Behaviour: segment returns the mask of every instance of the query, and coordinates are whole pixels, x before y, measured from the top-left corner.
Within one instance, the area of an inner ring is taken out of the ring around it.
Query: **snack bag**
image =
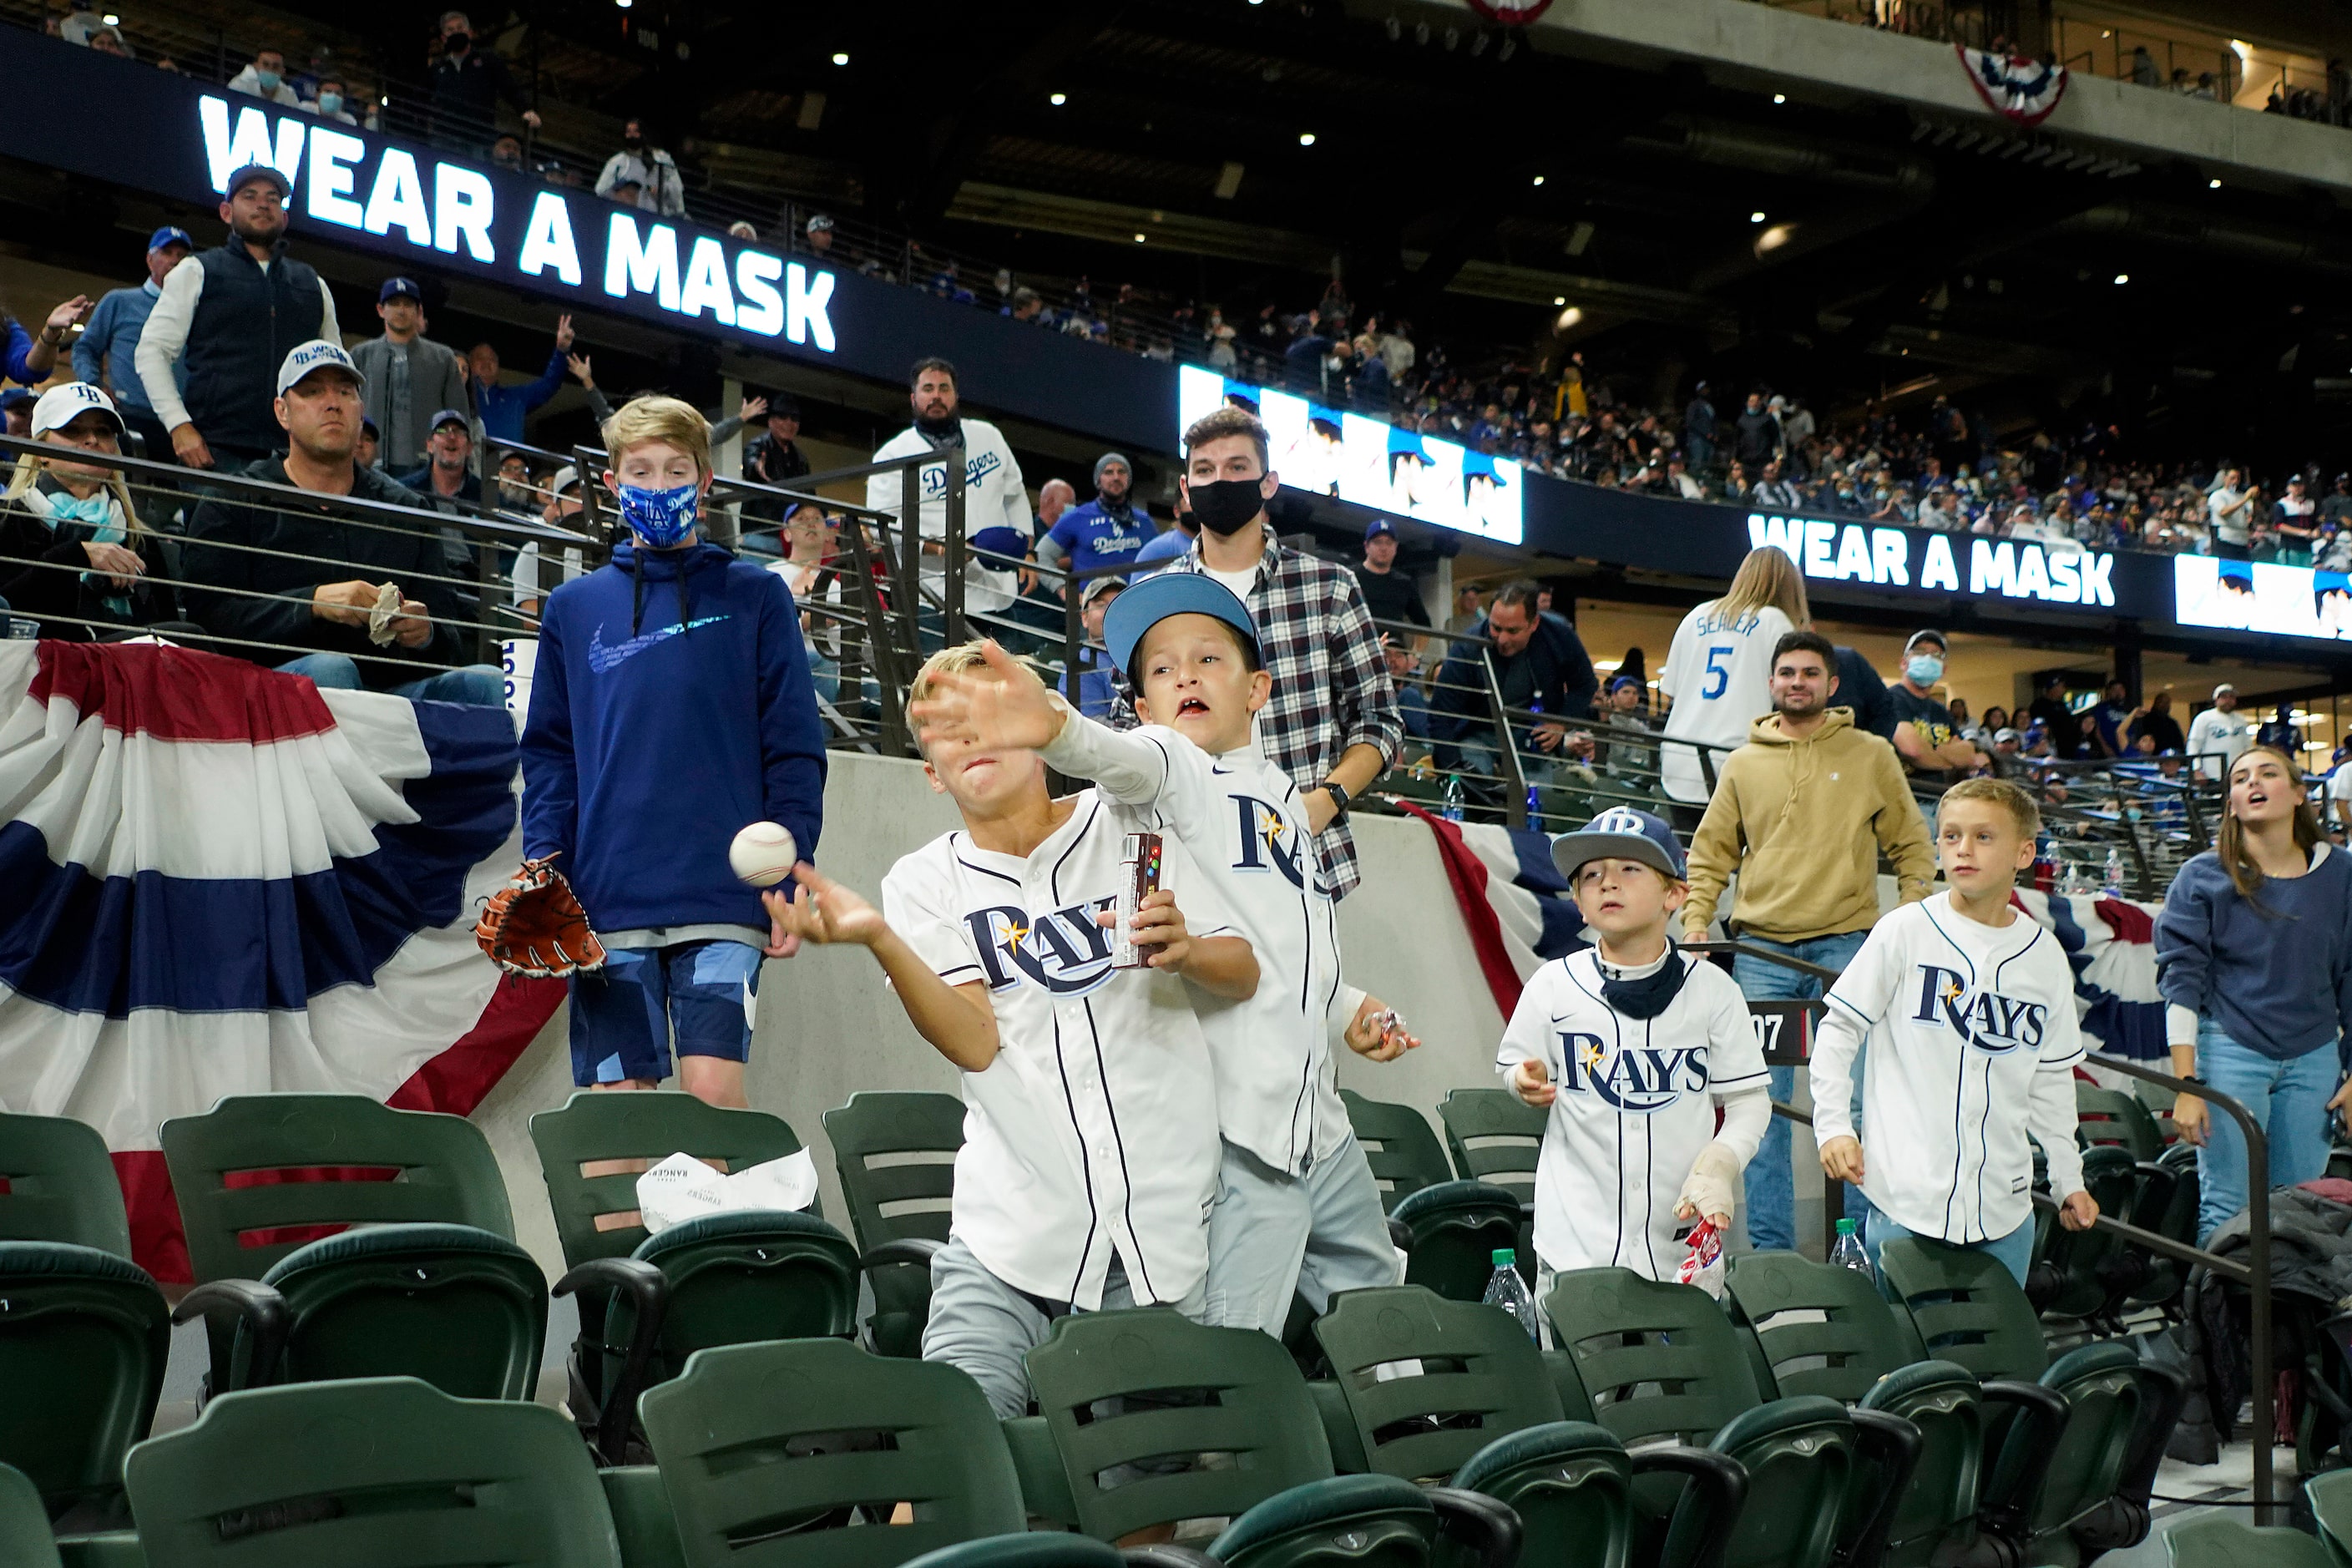
[[[1719,1301],[1725,1289],[1725,1268],[1720,1234],[1711,1222],[1702,1218],[1690,1232],[1687,1238],[1688,1250],[1676,1269],[1675,1282],[1697,1286]]]

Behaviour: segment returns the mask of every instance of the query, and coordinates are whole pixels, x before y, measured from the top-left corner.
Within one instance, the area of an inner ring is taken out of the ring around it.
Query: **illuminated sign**
[[[2313,638],[2352,640],[2352,577],[2343,572],[2185,554],[2174,558],[2175,620],[2182,626],[2258,631]]]
[[[196,102],[211,188],[222,192],[236,169],[263,163],[282,174],[292,190],[291,207],[318,223],[408,245],[418,250],[508,271],[519,278],[600,291],[614,300],[649,305],[686,320],[833,354],[837,342],[829,310],[835,281],[833,272],[685,227],[631,208],[600,203],[595,225],[576,225],[573,205],[558,190],[537,189],[520,220],[499,209],[499,185],[476,167],[362,137],[312,115],[271,110],[208,94]],[[499,236],[520,235],[505,254]]]
[[[1747,521],[1751,548],[1776,547],[1791,556],[1806,577],[1825,581],[1953,593],[2088,607],[2115,607],[2113,553],[2047,547],[2046,542],[1905,531],[1895,527],[1750,513]],[[1966,548],[1965,575],[1958,552]]]
[[[1252,409],[1267,427],[1272,467],[1284,485],[1506,544],[1522,543],[1525,476],[1518,462],[1472,450],[1455,443],[1403,430],[1360,415],[1329,408],[1302,397],[1232,380],[1213,371],[1190,366],[1179,370],[1177,435],[1222,405],[1234,403]]]

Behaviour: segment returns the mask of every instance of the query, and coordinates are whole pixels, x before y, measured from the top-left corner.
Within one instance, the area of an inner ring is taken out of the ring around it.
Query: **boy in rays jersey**
[[[1617,806],[1554,842],[1554,858],[1599,945],[1546,964],[1528,982],[1497,1051],[1496,1067],[1523,1102],[1550,1110],[1538,1163],[1534,1232],[1540,1300],[1557,1272],[1600,1266],[1623,1267],[1651,1279],[1671,1279],[1687,1250],[1681,1239],[1702,1215],[1722,1230],[1729,1226],[1746,1163],[1754,1155],[1770,1118],[1769,1076],[1744,997],[1725,972],[1678,949],[1667,929],[1688,893],[1683,848],[1667,824],[1648,813]]]
[[[2046,1154],[2051,1188],[2066,1229],[2087,1229],[2099,1211],[2083,1183],[2072,1068],[2082,1058],[2072,969],[2055,937],[2011,903],[2014,876],[2032,863],[2040,817],[2032,797],[2010,781],[1976,778],[1953,786],[1938,801],[1935,845],[1949,889],[1883,916],[1829,994],[1809,1070],[1821,1160],[1829,1174],[1861,1185],[1874,1205],[1864,1241],[1874,1266],[1886,1241],[1912,1234],[1992,1253],[2023,1285],[2033,1245],[2032,1134]],[[1851,1121],[1852,1072],[1856,1055],[1866,1048],[1862,1115],[1869,1155]]]

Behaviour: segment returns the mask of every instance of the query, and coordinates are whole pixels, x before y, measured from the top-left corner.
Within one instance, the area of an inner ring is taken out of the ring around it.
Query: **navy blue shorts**
[[[602,970],[570,978],[570,1038],[575,1082],[582,1087],[635,1079],[658,1081],[672,1076],[672,1037],[677,1056],[698,1055],[741,1062],[748,1058],[762,953],[751,944],[718,940],[679,943],[657,949],[612,949]]]

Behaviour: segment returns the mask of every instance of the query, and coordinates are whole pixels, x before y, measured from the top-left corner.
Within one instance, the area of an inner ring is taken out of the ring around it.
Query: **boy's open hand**
[[[1540,1109],[1549,1108],[1556,1099],[1557,1089],[1549,1080],[1548,1069],[1542,1060],[1528,1058],[1516,1065],[1507,1076],[1507,1082],[1511,1090],[1528,1105]]]
[[[1821,1163],[1827,1175],[1853,1184],[1861,1185],[1864,1177],[1864,1163],[1863,1148],[1858,1140],[1849,1135],[1831,1139],[1819,1149]]]
[[[1378,997],[1367,995],[1348,1025],[1343,1037],[1349,1050],[1374,1062],[1387,1062],[1421,1045],[1421,1038],[1407,1032],[1401,1018],[1396,1017]]]
[[[2060,1208],[2059,1220],[2063,1227],[2072,1232],[2090,1229],[2100,1212],[2096,1200],[2086,1191],[2077,1191],[2065,1199]]]
[[[888,931],[878,910],[856,891],[824,876],[805,860],[794,867],[793,876],[798,889],[780,888],[761,894],[762,902],[771,913],[773,942],[766,951],[770,956],[790,957],[803,941],[820,944],[847,943],[871,946]]]
[[[970,671],[942,676],[933,683],[929,697],[909,706],[908,716],[917,723],[923,743],[958,742],[987,750],[1037,749],[1046,745],[1059,733],[1066,715],[1054,705],[1046,689],[1033,672],[990,638],[982,645],[988,673]]]

